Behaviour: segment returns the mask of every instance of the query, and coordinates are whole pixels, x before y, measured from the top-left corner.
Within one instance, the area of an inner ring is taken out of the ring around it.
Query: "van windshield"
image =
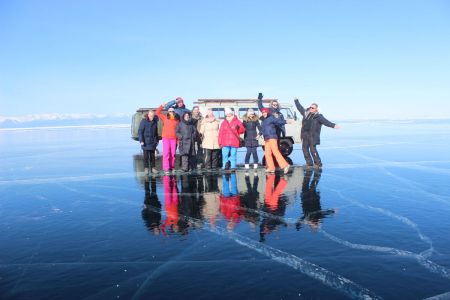
[[[280,111],[286,119],[294,119],[294,116],[292,112],[289,108],[281,108]]]

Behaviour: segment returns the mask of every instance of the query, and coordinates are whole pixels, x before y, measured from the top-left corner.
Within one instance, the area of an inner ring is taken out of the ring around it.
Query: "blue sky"
[[[94,1],[0,0],[0,115],[15,115],[49,113],[133,113],[136,108],[157,105],[181,95],[189,103],[199,98],[251,98],[261,91],[266,96],[290,103],[296,96],[306,105],[314,101],[330,119],[347,119],[441,117],[450,117],[450,1],[164,1]]]

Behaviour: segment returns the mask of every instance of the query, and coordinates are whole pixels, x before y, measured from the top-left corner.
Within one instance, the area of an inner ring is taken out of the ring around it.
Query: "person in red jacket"
[[[234,114],[233,110],[229,107],[225,107],[225,114],[226,116],[220,127],[219,132],[219,144],[222,149],[222,169],[226,169],[227,162],[229,161],[231,169],[236,169],[236,158],[237,150],[240,146],[240,134],[243,134],[245,132],[245,128],[241,122]]]
[[[179,122],[179,119],[175,112],[173,108],[169,108],[167,115],[163,114],[162,111],[166,104],[162,104],[156,111],[156,115],[162,120],[163,124],[162,136],[163,152],[163,169],[167,175],[173,170],[175,166],[177,142],[176,129]]]

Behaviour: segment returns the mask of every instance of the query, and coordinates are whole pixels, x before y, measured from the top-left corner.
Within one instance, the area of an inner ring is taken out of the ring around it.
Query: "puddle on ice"
[[[0,299],[118,299],[231,299],[448,299],[450,288],[449,187],[449,146],[444,140],[422,135],[412,140],[409,134],[415,127],[410,124],[396,124],[398,136],[388,137],[371,132],[365,139],[354,125],[347,123],[348,130],[339,138],[325,136],[321,153],[326,164],[323,171],[302,169],[301,151],[297,148],[291,156],[294,166],[289,174],[266,175],[263,169],[239,170],[235,173],[207,172],[144,175],[141,155],[136,154],[137,143],[129,141],[128,130],[121,128],[93,131],[78,129],[52,131],[0,132],[0,161],[4,167],[0,172]],[[430,158],[423,154],[431,149],[437,156]],[[37,134],[45,143],[33,144]],[[78,151],[70,151],[72,144]]]

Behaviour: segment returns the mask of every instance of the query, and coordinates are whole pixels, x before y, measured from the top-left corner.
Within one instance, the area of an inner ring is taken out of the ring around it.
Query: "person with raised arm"
[[[269,107],[267,107],[269,110],[270,114],[278,118],[280,118],[284,120],[284,116],[281,112],[281,108],[279,102],[276,100],[272,100],[270,103]],[[285,124],[281,125],[278,125],[276,128],[277,137],[278,139],[281,137],[285,137],[286,130],[285,128]],[[258,102],[258,107],[262,114],[262,109],[264,108],[262,100],[263,99],[263,95],[264,94],[260,93],[258,95],[258,99],[257,104]]]
[[[275,173],[275,166],[274,161],[272,155],[274,156],[278,164],[285,174],[287,174],[289,170],[289,163],[285,159],[279,150],[278,146],[277,139],[276,127],[286,124],[285,120],[270,114],[269,108],[263,108],[262,111],[262,124],[261,122],[263,136],[265,142],[264,146],[266,163],[266,172],[271,173]]]
[[[301,134],[302,144],[302,148],[307,167],[321,168],[322,164],[321,159],[317,150],[317,147],[320,143],[320,137],[321,129],[322,125],[332,128],[339,129],[340,125],[333,123],[326,119],[323,115],[319,113],[318,108],[318,104],[313,103],[306,109],[302,106],[297,98],[294,101],[297,108],[303,117],[302,124]]]
[[[178,116],[180,120],[185,112],[190,112],[186,107],[184,103],[184,101],[182,97],[177,97],[176,99],[168,102],[164,105],[164,110],[168,110],[171,108],[173,108],[175,113],[178,115]]]
[[[166,104],[162,104],[156,111],[156,115],[160,118],[163,123],[162,137],[163,151],[163,169],[166,174],[170,174],[170,172],[174,170],[175,166],[176,154],[177,142],[176,129],[179,122],[179,117],[175,112],[174,108],[169,108],[166,116],[162,111]]]

